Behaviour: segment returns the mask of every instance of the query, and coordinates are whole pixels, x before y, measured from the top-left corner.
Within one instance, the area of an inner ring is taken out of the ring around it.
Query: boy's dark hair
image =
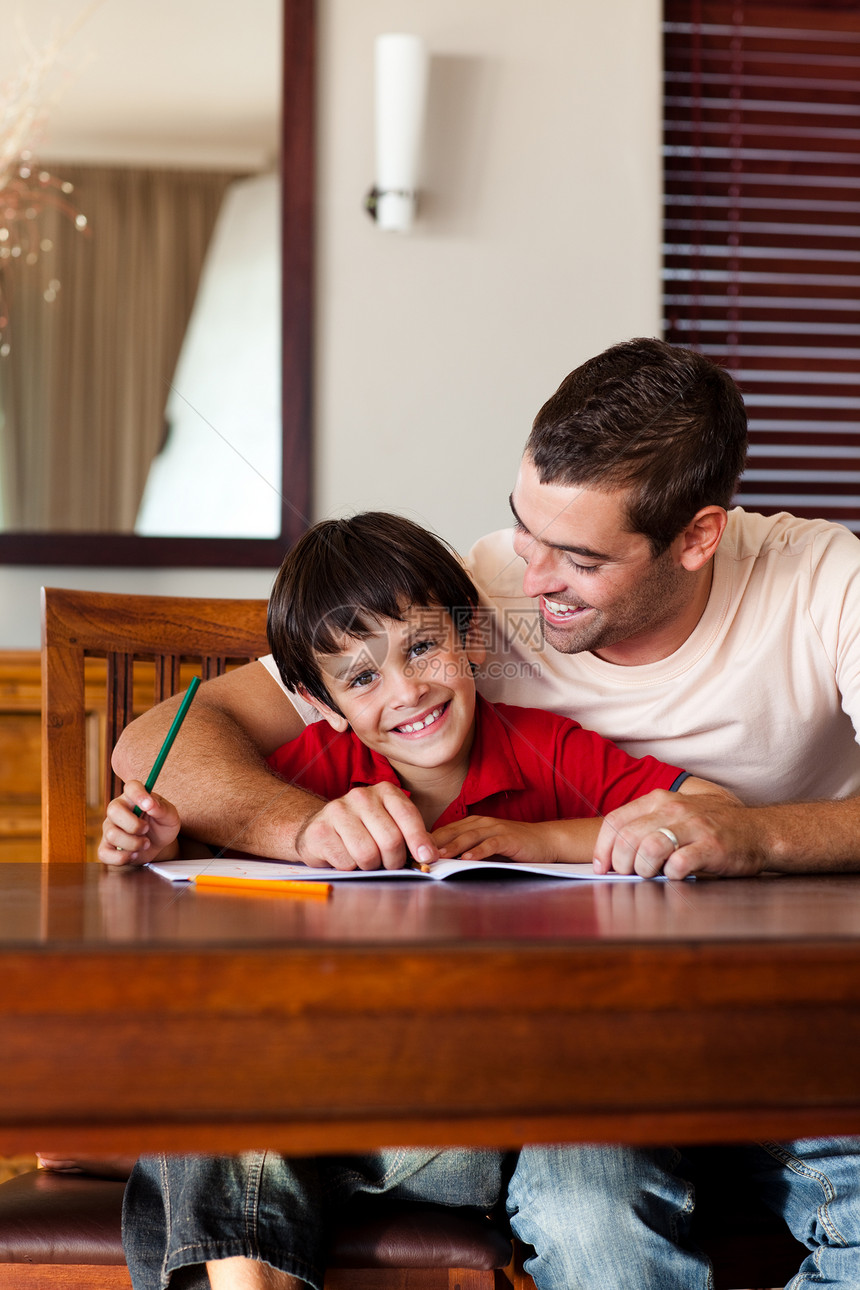
[[[730,374],[698,353],[649,338],[619,343],[574,370],[537,414],[525,451],[535,464],[541,483],[609,489],[633,488],[627,515],[630,530],[648,536],[654,555],[660,555],[702,507],[709,505],[729,506],[745,461],[747,444],[747,418],[740,392]]]
[[[334,654],[341,649],[344,636],[362,639],[377,631],[382,617],[402,621],[404,610],[410,606],[438,606],[449,613],[463,641],[478,603],[478,592],[453,550],[432,532],[400,516],[382,512],[365,512],[346,519],[322,521],[308,530],[288,552],[280,568],[269,602],[267,628],[269,645],[285,685],[292,690],[302,685],[310,695],[336,709],[325,687],[315,654]]]

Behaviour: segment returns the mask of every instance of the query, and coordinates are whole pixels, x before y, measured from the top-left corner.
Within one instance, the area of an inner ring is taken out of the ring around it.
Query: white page
[[[534,865],[502,860],[465,861],[456,859],[436,861],[428,872],[412,869],[380,870],[336,870],[329,868],[312,868],[300,863],[260,860],[249,858],[225,856],[217,859],[204,859],[155,862],[145,867],[173,882],[191,882],[199,875],[240,878],[250,880],[307,880],[339,881],[359,879],[444,879],[452,875],[474,869],[522,873],[554,879],[574,879],[594,881],[644,881],[637,875],[597,874],[590,863],[566,863]]]

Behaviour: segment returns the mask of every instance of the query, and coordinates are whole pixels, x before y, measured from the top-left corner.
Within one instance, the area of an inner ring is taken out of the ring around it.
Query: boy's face
[[[394,767],[416,768],[451,769],[466,766],[473,736],[476,689],[469,661],[481,662],[481,652],[463,645],[449,613],[437,606],[424,606],[405,609],[403,621],[381,619],[378,631],[364,640],[346,636],[337,655],[317,655],[325,686],[346,720],[322,705],[316,705],[335,728],[343,729],[347,722],[363,743],[388,759]]]

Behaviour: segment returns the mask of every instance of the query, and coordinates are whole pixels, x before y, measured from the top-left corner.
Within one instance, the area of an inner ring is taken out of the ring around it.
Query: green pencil
[[[150,793],[153,789],[170,749],[189,708],[200,682],[200,677],[195,676],[191,681],[154,763],[151,771],[144,785],[146,792]],[[132,809],[137,816],[143,815],[141,809],[135,805]]]

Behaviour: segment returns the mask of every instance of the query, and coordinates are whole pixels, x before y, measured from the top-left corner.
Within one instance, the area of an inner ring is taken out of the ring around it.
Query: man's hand
[[[180,820],[176,808],[165,799],[148,792],[140,781],[132,780],[124,785],[122,795],[109,803],[98,849],[98,857],[103,863],[111,865],[141,865],[156,859],[172,859],[178,855],[177,837],[180,829]],[[132,810],[136,804],[144,814],[138,817]]]
[[[396,869],[404,867],[410,854],[425,863],[438,858],[438,852],[417,808],[400,788],[387,782],[353,789],[344,796],[327,803],[305,821],[296,836],[295,847],[298,858],[311,866],[350,870]]]
[[[719,876],[755,876],[765,867],[765,857],[760,845],[756,819],[758,814],[720,794],[681,795],[660,789],[612,811],[603,821],[594,854],[595,871],[602,874],[611,871],[648,877],[664,874],[668,878],[681,879],[697,873]]]

